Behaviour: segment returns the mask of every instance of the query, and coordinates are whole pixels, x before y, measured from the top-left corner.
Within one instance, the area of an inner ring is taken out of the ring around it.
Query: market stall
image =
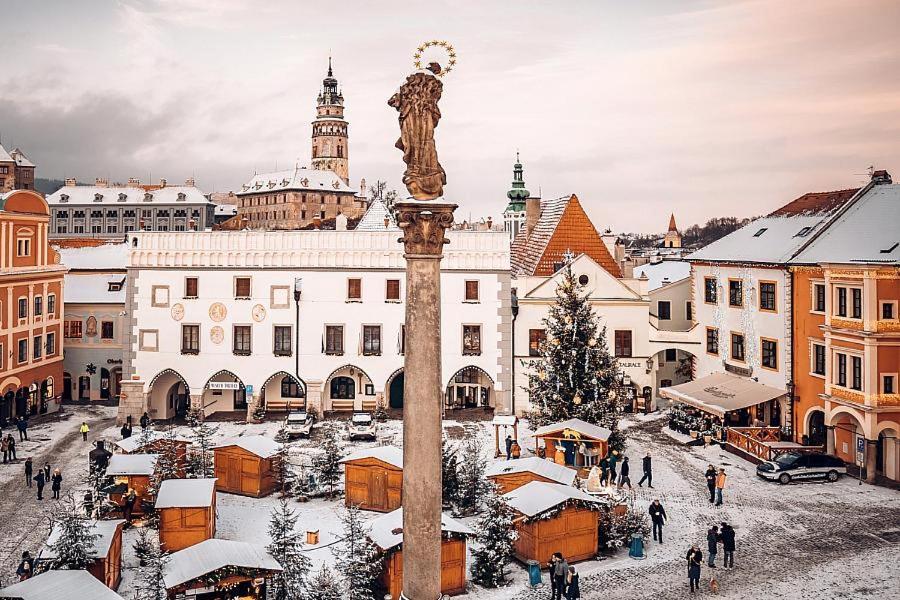
[[[282,571],[282,567],[263,546],[239,541],[209,539],[185,549],[172,553],[164,569],[164,582],[170,599],[187,597],[193,600],[217,600],[223,598],[262,599],[269,597],[267,593],[271,577]]]
[[[570,419],[562,422],[544,426],[535,431],[535,448],[537,454],[562,465],[568,465],[576,467],[588,467],[595,464],[608,453],[608,441],[611,433],[609,429],[588,423],[579,419]]]
[[[172,479],[162,482],[158,493],[155,506],[159,516],[159,543],[166,552],[174,552],[192,546],[215,536],[216,526],[216,510],[215,479]]]
[[[86,571],[111,590],[117,589],[121,581],[122,559],[122,535],[124,520],[108,520],[106,521],[91,521],[90,526],[90,533],[96,536],[86,554],[93,560],[87,567]],[[37,566],[43,563],[52,563],[57,557],[52,547],[57,543],[62,532],[59,526],[54,526],[43,548],[36,559]]]
[[[0,589],[0,598],[9,599],[40,600],[48,599],[57,600],[123,600],[121,596],[110,589],[85,570],[51,570],[26,580]]]
[[[495,458],[506,454],[505,441],[507,435],[510,435],[515,445],[518,445],[518,417],[515,415],[495,415],[492,420],[495,434]]]
[[[119,506],[123,506],[125,497],[130,490],[134,490],[137,498],[134,504],[133,514],[142,516],[144,504],[148,503],[152,504],[153,498],[149,490],[158,460],[158,454],[116,454],[111,457],[106,472],[107,477],[111,480],[109,485],[102,490],[109,494],[110,501]]]
[[[345,502],[347,506],[356,505],[361,509],[382,512],[392,511],[400,507],[402,499],[403,459],[403,451],[393,446],[380,446],[369,448],[364,448],[352,453],[340,462],[345,465]]]
[[[137,432],[130,437],[115,442],[114,447],[115,452],[126,454],[164,454],[169,445],[173,445],[175,449],[175,454],[179,470],[179,476],[184,476],[184,469],[186,468],[188,448],[192,442],[191,438],[175,435],[169,435],[165,432],[154,430],[149,430],[145,432]]]
[[[255,497],[263,497],[275,491],[278,486],[276,475],[280,458],[281,444],[261,435],[253,435],[222,440],[214,449],[215,475],[217,479],[217,491]]]
[[[499,488],[501,493],[506,493],[514,490],[533,481],[541,481],[551,483],[557,483],[570,486],[574,483],[577,474],[574,469],[537,457],[528,457],[506,461],[498,461],[488,466],[485,472],[485,477],[496,484]]]

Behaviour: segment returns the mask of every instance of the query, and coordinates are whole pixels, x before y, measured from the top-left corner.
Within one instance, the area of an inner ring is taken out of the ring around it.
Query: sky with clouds
[[[528,189],[553,197],[576,192],[598,227],[624,231],[664,230],[672,210],[681,226],[723,215],[749,216],[765,213],[807,191],[853,187],[864,181],[869,164],[900,173],[900,4],[894,0],[656,0],[516,1],[470,0],[313,2],[286,0],[3,0],[0,42],[5,67],[0,72],[0,134],[5,147],[20,146],[38,166],[38,177],[183,179],[193,174],[204,191],[235,190],[255,172],[309,162],[310,122],[330,51],[344,94],[350,128],[350,182],[384,179],[398,189],[404,165],[398,150],[396,112],[385,103],[412,67],[411,53],[420,42],[436,38],[451,41],[460,55],[456,70],[446,77],[437,137],[439,157],[449,176],[444,195],[460,204],[459,218],[501,215],[517,149],[521,152]]]

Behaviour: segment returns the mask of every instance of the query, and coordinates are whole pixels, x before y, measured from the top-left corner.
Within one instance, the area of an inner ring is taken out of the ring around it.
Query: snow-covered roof
[[[123,600],[121,596],[108,588],[96,578],[85,570],[51,570],[34,577],[7,587],[0,590],[0,598],[14,600]]]
[[[511,426],[516,424],[519,418],[515,415],[495,415],[492,420],[493,425],[507,426]]]
[[[115,454],[110,457],[108,466],[106,472],[107,475],[152,475],[155,470],[157,462],[159,458],[159,454]]]
[[[574,500],[601,504],[603,501],[593,497],[571,486],[545,482],[533,481],[504,495],[510,507],[527,517],[533,517],[564,503]]]
[[[146,446],[155,442],[168,437],[165,431],[152,430],[144,434],[143,432],[135,434],[128,438],[116,441],[115,445],[124,452],[134,452],[144,447],[144,442],[146,439]],[[175,435],[173,437],[174,441],[191,443],[192,439],[183,436]]]
[[[372,522],[369,537],[381,550],[388,550],[403,543],[403,509],[399,508],[379,517]],[[464,524],[454,519],[445,513],[441,514],[441,531],[466,535],[473,535],[474,531]]]
[[[883,184],[874,186],[862,195],[832,222],[827,229],[796,256],[792,263],[810,264],[825,263],[869,263],[900,264],[900,184]]]
[[[18,147],[12,150],[9,154],[13,159],[19,167],[35,167],[36,165],[31,161],[27,157]]]
[[[217,204],[214,209],[214,214],[217,216],[232,216],[237,214],[237,206],[232,204]]]
[[[572,485],[576,475],[576,471],[552,461],[534,456],[505,461],[498,461],[488,466],[485,472],[485,477],[492,477],[515,473],[529,472],[565,485]]]
[[[371,203],[368,209],[355,228],[356,231],[400,231],[395,220],[388,210],[382,200],[375,198]],[[385,223],[385,219],[389,220],[386,227]]]
[[[74,274],[70,272],[64,276],[65,294],[65,304],[124,304],[126,297],[125,274]]]
[[[239,541],[216,539],[209,539],[171,554],[164,570],[164,581],[167,589],[171,589],[228,566],[269,571],[281,571],[282,567],[263,546]]]
[[[597,425],[591,424],[579,419],[570,419],[565,421],[548,425],[541,427],[535,431],[535,436],[541,436],[569,429],[591,438],[605,441],[608,440],[612,432],[608,429]]]
[[[108,520],[92,521],[90,529],[90,533],[97,536],[92,545],[88,550],[88,556],[92,558],[98,558],[107,556],[115,537],[116,532],[119,526],[126,521],[120,519],[118,520]],[[52,545],[57,542],[61,534],[60,528],[54,526],[40,553],[39,558],[49,560],[56,558],[56,554],[52,549]]]
[[[15,162],[11,155],[8,153],[2,145],[0,145],[0,162]]]
[[[60,263],[66,266],[71,270],[90,270],[94,271],[103,270],[120,270],[124,272],[128,265],[129,244],[120,242],[86,247],[54,247],[60,253]]]
[[[210,507],[215,494],[216,479],[210,479],[172,479],[164,481],[160,487],[155,505],[155,509],[173,508]]]
[[[237,446],[261,458],[268,458],[277,454],[281,448],[281,444],[273,440],[262,435],[251,435],[249,436],[242,436],[223,439],[214,446],[216,448],[222,448],[232,446]]]
[[[330,170],[320,170],[303,168],[299,168],[257,174],[241,187],[241,191],[235,192],[238,196],[261,193],[278,192],[290,190],[309,190],[338,193],[356,193],[355,189],[349,187],[337,174]]]
[[[370,458],[375,459],[402,469],[403,467],[403,450],[394,446],[387,445],[360,449],[355,451],[340,461],[341,463],[345,463],[358,460]]]
[[[79,186],[64,186],[46,197],[47,202],[52,206],[57,206],[91,204],[106,205],[131,204],[139,204],[149,206],[164,204],[177,204],[194,205],[211,203],[201,190],[193,186],[168,186],[147,191],[140,187],[132,186]]]
[[[690,263],[686,261],[676,260],[664,260],[654,264],[646,264],[634,268],[633,274],[634,278],[639,278],[646,275],[648,281],[648,291],[652,291],[674,282],[687,278],[690,274]]]

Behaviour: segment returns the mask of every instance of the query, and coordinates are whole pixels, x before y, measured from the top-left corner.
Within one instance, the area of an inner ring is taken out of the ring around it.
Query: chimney
[[[77,181],[76,178],[66,178],[65,181],[65,186],[69,187],[73,187],[77,185]]]
[[[872,172],[871,179],[872,182],[877,185],[892,184],[892,179],[890,174],[885,170],[876,170]]]
[[[108,187],[108,179],[104,178],[98,178],[100,177],[96,178],[95,179],[95,186],[98,187],[104,188]]]
[[[163,179],[160,179],[160,183],[159,185],[160,189],[165,188],[167,185],[167,181],[165,178],[161,178]]]
[[[185,186],[190,187],[195,187],[196,182],[195,182],[195,178],[191,177],[185,180]]]
[[[140,179],[138,178],[133,177],[129,177],[128,181],[128,185],[137,187],[140,186]]]
[[[526,219],[525,223],[526,233],[526,239],[531,237],[534,228],[539,221],[541,210],[540,204],[541,200],[537,198],[530,197],[525,199],[525,205]]]

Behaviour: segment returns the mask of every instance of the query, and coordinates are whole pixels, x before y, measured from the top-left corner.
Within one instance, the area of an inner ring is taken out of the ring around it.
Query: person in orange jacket
[[[724,468],[720,468],[716,477],[716,501],[715,505],[718,506],[722,505],[723,501],[723,491],[725,487],[726,483],[726,476]]]

